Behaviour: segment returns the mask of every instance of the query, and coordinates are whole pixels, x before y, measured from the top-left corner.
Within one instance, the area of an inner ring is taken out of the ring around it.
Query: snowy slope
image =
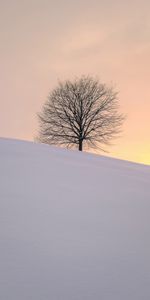
[[[112,159],[37,144],[6,139],[0,139],[0,300],[150,300],[150,167]]]

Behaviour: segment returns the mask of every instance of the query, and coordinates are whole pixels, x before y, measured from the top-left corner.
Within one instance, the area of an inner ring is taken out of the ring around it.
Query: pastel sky
[[[62,80],[85,74],[96,76],[103,82],[114,85],[119,92],[121,111],[127,115],[121,138],[115,141],[115,145],[109,148],[109,155],[120,158],[150,164],[150,16],[150,0],[128,0],[124,1],[108,0],[103,1],[95,0],[22,0],[0,0],[0,136],[5,137],[33,140],[37,133],[38,125],[36,115],[40,110],[50,90],[56,86],[58,79]]]

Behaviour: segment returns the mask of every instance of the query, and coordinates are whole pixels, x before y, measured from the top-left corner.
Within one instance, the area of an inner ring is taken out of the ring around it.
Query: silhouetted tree
[[[66,81],[63,83],[60,82],[56,88],[50,93],[46,102],[43,107],[42,112],[38,114],[40,125],[39,140],[44,143],[51,144],[72,146],[77,144],[79,151],[83,151],[83,143],[91,147],[98,147],[103,150],[103,145],[107,144],[119,133],[124,118],[118,111],[119,104],[118,102],[117,93],[111,88],[99,82],[98,80],[91,77],[83,77],[80,78],[73,81]]]

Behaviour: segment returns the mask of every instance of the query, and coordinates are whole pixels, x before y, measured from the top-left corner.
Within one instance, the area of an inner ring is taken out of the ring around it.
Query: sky
[[[96,76],[101,81],[113,86],[119,93],[120,111],[127,115],[122,134],[107,151],[109,156],[142,163],[150,164],[150,20],[149,16],[150,8],[150,2],[146,0],[119,1],[111,0],[100,1],[96,0],[25,0],[0,0],[0,136],[28,140],[33,140],[37,136],[38,124],[36,113],[40,111],[50,90],[57,85],[58,80],[72,79],[84,75]]]

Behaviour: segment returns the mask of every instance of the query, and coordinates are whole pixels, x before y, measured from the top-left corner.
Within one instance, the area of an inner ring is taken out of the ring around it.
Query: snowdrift
[[[89,154],[81,153],[33,143],[6,139],[0,139],[0,300],[150,300],[150,167],[146,166]]]

